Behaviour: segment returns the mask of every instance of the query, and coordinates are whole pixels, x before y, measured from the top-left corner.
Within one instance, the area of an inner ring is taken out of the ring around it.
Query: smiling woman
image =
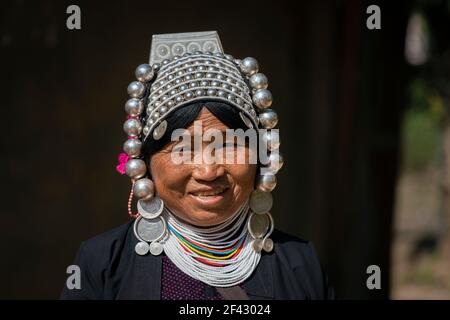
[[[131,178],[132,185],[128,206],[129,214],[134,221],[89,240],[81,245],[75,261],[82,273],[80,289],[63,288],[62,299],[326,299],[335,297],[311,243],[276,230],[270,212],[273,202],[271,192],[276,186],[275,175],[283,164],[279,148],[276,112],[270,109],[272,98],[266,77],[258,71],[258,64],[254,58],[237,59],[224,54],[216,32],[154,35],[150,63],[136,68],[137,81],[131,83],[128,88],[131,98],[125,106],[128,117],[123,127],[128,136],[118,170]],[[228,138],[225,133],[232,129],[259,132],[257,144]],[[173,134],[179,128],[188,139],[200,141],[200,145],[179,148]],[[218,133],[220,143],[211,149],[206,146],[209,139],[203,139],[212,131]],[[269,162],[262,161],[260,150],[267,151]],[[131,209],[133,197],[137,198],[137,214]],[[180,56],[175,54],[187,44],[187,52]],[[174,154],[180,154],[184,162],[174,162]],[[193,44],[204,51],[189,52]]]

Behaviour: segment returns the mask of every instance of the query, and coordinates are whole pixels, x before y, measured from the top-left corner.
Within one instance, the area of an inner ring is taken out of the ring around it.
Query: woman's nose
[[[216,164],[198,164],[200,165],[196,165],[193,171],[192,175],[194,179],[199,180],[209,181],[213,181],[222,176],[226,173],[223,166]]]

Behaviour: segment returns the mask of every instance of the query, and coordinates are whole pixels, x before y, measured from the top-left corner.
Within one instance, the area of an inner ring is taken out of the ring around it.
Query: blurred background
[[[0,299],[57,299],[66,279],[66,267],[71,264],[80,242],[128,221],[127,208],[130,180],[116,172],[117,157],[126,138],[122,130],[127,84],[134,80],[134,67],[148,61],[152,34],[217,30],[226,52],[240,58],[253,55],[259,62],[261,71],[268,76],[278,114],[285,165],[278,176],[273,214],[278,228],[313,242],[340,299],[450,299],[450,134],[449,117],[450,83],[450,0],[380,1],[345,0],[291,1],[94,1],[36,1],[8,0],[2,2],[0,26],[2,150],[0,244]],[[71,3],[81,7],[81,30],[68,30],[66,9]],[[381,270],[381,290],[369,290],[366,286],[368,265],[378,265]],[[374,4],[381,8],[381,30],[366,28],[367,7]]]

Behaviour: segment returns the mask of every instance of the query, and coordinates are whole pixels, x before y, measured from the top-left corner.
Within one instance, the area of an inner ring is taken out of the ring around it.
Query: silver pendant
[[[154,219],[158,217],[162,212],[164,207],[164,202],[159,197],[155,196],[156,197],[153,197],[149,200],[144,200],[142,199],[138,201],[137,208],[139,213],[143,218],[150,219]]]
[[[250,218],[249,219],[249,226],[248,224],[249,231],[253,238],[258,239],[260,239],[264,237],[267,233],[269,229],[270,224],[270,220],[268,216],[265,214],[252,214]]]
[[[254,190],[251,194],[250,198],[249,205],[252,211],[257,214],[262,214],[267,213],[271,209],[273,204],[273,200],[272,196],[270,192],[266,192],[259,190]]]
[[[253,128],[253,124],[249,118],[242,112],[240,112],[240,116],[241,118],[248,128],[252,129]]]
[[[167,122],[168,121],[164,120],[153,130],[153,137],[156,141],[157,140],[161,139],[165,132],[166,132],[167,126]]]
[[[149,251],[149,247],[148,243],[144,241],[141,241],[137,243],[135,247],[135,252],[140,255],[146,255]]]
[[[147,242],[151,242],[156,240],[160,238],[164,235],[166,228],[165,222],[161,216],[155,219],[147,219],[140,217],[135,221],[135,233],[139,239]]]
[[[262,247],[266,252],[271,252],[273,250],[274,244],[272,239],[268,238],[267,238],[263,240]]]
[[[257,252],[261,252],[263,247],[263,241],[260,239],[255,239],[252,244],[253,249]]]
[[[163,245],[160,243],[155,241],[150,244],[150,248],[149,249],[151,254],[155,256],[160,255],[163,251]]]

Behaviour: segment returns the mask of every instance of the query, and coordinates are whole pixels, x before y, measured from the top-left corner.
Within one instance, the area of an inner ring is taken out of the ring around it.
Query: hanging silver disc
[[[157,242],[152,242],[149,249],[151,254],[156,256],[161,254],[163,251],[163,245],[161,243]]]
[[[253,128],[253,124],[251,120],[242,112],[240,112],[240,116],[243,121],[247,126],[249,128]]]
[[[249,205],[252,211],[257,214],[263,214],[271,210],[273,204],[273,200],[272,196],[270,192],[266,192],[259,190],[254,190],[251,194],[250,198]]]
[[[163,212],[164,204],[162,200],[158,197],[156,196],[149,199],[151,200],[146,200],[142,199],[138,201],[137,206],[139,214],[144,218],[149,219],[154,219],[156,218]]]
[[[270,226],[270,221],[269,217],[265,214],[253,214],[250,218],[249,228],[250,233],[254,238],[259,239],[264,237],[268,231]]]
[[[161,217],[157,217],[156,219],[149,219],[141,218],[137,223],[137,232],[140,238],[148,242],[152,242],[162,236],[165,231],[165,223]]]
[[[166,132],[167,126],[167,122],[168,121],[164,120],[153,130],[153,137],[156,141],[157,140],[161,139],[165,132]]]
[[[261,252],[263,247],[263,241],[261,239],[257,239],[253,241],[252,245],[253,249],[257,252]]]
[[[269,238],[265,238],[267,239],[263,240],[263,246],[262,244],[263,249],[267,252],[271,252],[273,249],[274,243],[273,245],[273,240]]]
[[[140,255],[146,255],[149,251],[149,246],[147,242],[143,241],[139,242],[138,242],[135,247],[135,252]]]

